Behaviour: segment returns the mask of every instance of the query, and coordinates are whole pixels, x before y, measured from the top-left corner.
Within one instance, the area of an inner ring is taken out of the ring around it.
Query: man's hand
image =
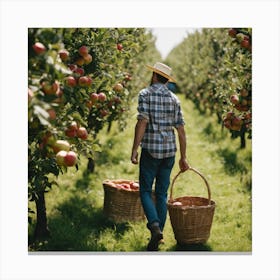
[[[184,172],[190,168],[190,167],[186,159],[187,158],[181,158],[179,161],[179,165],[181,172]]]
[[[131,158],[131,162],[134,164],[138,164],[138,154],[137,150],[132,150]]]

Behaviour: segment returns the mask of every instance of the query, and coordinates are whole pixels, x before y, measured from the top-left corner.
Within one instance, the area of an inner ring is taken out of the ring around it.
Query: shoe
[[[147,251],[158,251],[159,242],[163,239],[163,235],[159,227],[160,226],[154,225],[153,224],[150,228],[151,234],[151,238],[149,242],[147,247]]]

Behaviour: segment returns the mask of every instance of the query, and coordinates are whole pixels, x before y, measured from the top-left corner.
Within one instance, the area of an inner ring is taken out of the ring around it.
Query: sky
[[[151,28],[153,34],[155,35],[156,39],[156,46],[157,48],[160,52],[163,59],[165,59],[169,53],[173,48],[179,44],[186,38],[189,33],[193,33],[196,29],[197,28]]]

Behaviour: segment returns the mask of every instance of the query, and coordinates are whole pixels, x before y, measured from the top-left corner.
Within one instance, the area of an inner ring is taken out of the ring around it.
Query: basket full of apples
[[[115,180],[110,180],[106,179],[108,180],[103,181],[104,195],[104,200],[103,211],[106,217],[111,220],[117,223],[132,221],[141,221],[145,219],[144,211],[143,210],[140,199],[139,186],[138,182],[131,180],[125,180],[121,179]]]

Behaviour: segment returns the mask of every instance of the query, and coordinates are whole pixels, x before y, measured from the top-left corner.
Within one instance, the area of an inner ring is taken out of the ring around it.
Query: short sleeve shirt
[[[185,124],[179,100],[176,95],[169,90],[166,85],[159,83],[155,83],[149,87],[140,91],[138,98],[138,114],[137,119],[147,119],[148,123],[141,144],[142,149],[146,149],[154,158],[160,159],[170,157],[175,155],[177,149],[176,146],[176,140],[174,131],[174,127],[176,128]]]

